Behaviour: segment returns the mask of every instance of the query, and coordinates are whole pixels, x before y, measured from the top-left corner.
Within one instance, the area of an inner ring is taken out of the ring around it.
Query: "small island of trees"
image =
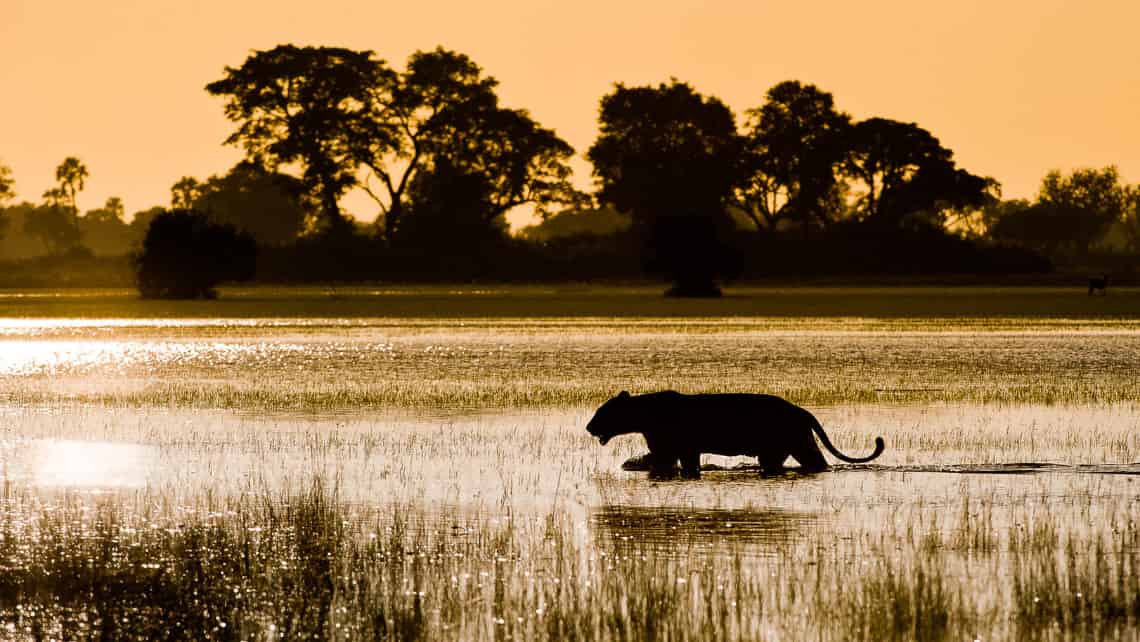
[[[1125,184],[1114,167],[1047,172],[1034,200],[1002,200],[999,181],[958,166],[952,151],[919,124],[874,117],[858,121],[838,108],[831,94],[811,84],[788,80],[775,85],[739,117],[722,101],[678,80],[643,86],[616,85],[600,100],[598,137],[583,154],[593,166],[594,190],[588,194],[574,185],[570,163],[576,150],[524,110],[500,104],[497,81],[463,53],[440,48],[412,53],[403,70],[394,69],[370,51],[285,45],[253,53],[238,67],[228,67],[205,90],[220,99],[234,130],[225,142],[242,148],[245,158],[227,173],[202,179],[185,176],[172,185],[170,206],[136,211],[128,222],[122,199],[110,197],[103,206],[80,214],[77,201],[90,171],[78,157],[64,158],[41,202],[18,201],[12,171],[0,162],[0,260],[9,268],[0,285],[89,283],[123,269],[147,297],[210,297],[219,282],[256,278],[259,282],[539,280],[633,279],[649,273],[668,281],[670,295],[716,296],[724,280],[794,275],[1007,274],[1051,271],[1132,273],[1140,252],[1140,187]],[[375,221],[363,223],[341,209],[343,195],[361,189],[375,202]],[[517,207],[532,210],[540,222],[511,236],[504,216]]]

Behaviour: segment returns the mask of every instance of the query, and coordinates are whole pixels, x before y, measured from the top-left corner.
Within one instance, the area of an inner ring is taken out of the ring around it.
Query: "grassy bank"
[[[0,317],[132,318],[438,318],[442,319],[640,317],[652,318],[813,317],[900,319],[911,318],[1066,318],[1071,319],[1140,318],[1140,288],[1112,288],[1108,296],[1088,297],[1082,281],[1067,287],[767,287],[745,286],[726,288],[726,296],[716,299],[673,299],[663,297],[661,286],[412,286],[256,288],[223,288],[219,299],[211,301],[143,301],[129,289],[93,290],[0,290]]]

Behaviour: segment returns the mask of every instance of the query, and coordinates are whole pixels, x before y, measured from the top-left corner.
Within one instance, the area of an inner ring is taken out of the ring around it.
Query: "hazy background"
[[[997,3],[970,0],[940,4],[895,0],[848,2],[759,2],[755,0],[622,2],[587,0],[572,3],[531,0],[413,3],[289,0],[104,0],[98,1],[0,0],[0,160],[12,167],[20,199],[36,200],[53,183],[55,166],[67,155],[79,156],[92,171],[79,210],[96,207],[111,195],[122,196],[128,212],[169,202],[169,188],[180,176],[221,174],[240,159],[240,150],[220,145],[232,128],[222,115],[222,100],[209,97],[202,86],[221,77],[224,65],[239,65],[250,51],[287,43],[369,48],[400,70],[411,51],[443,45],[464,52],[500,81],[504,105],[529,109],[538,122],[553,128],[582,153],[595,137],[598,99],[617,81],[634,84],[662,81],[674,76],[726,101],[738,115],[762,102],[765,90],[783,79],[801,79],[834,93],[838,107],[858,119],[873,115],[920,123],[954,151],[960,166],[1001,181],[1005,198],[1033,196],[1046,169],[1117,164],[1126,182],[1140,181],[1140,48],[1134,44],[1140,4],[1131,1],[1019,0]],[[370,200],[349,195],[347,210],[363,220],[376,216]],[[578,160],[578,183],[590,185],[589,166]]]

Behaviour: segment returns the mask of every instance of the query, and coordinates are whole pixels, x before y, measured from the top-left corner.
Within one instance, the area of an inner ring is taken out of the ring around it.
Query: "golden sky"
[[[129,212],[169,202],[169,186],[184,174],[203,178],[229,169],[241,152],[220,145],[231,130],[220,101],[202,90],[228,65],[239,66],[250,50],[286,43],[370,48],[399,69],[412,51],[441,45],[466,53],[499,81],[504,105],[527,108],[539,122],[556,130],[583,154],[595,136],[598,100],[615,83],[656,83],[674,76],[724,100],[738,114],[761,103],[767,87],[788,78],[811,82],[834,94],[839,107],[857,118],[881,116],[919,123],[954,151],[961,167],[999,179],[1006,197],[1031,197],[1047,169],[1116,164],[1127,181],[1140,182],[1140,3],[1135,0],[964,0],[932,2],[920,0],[800,1],[732,0],[577,1],[511,0],[410,2],[319,0],[0,0],[0,161],[12,167],[19,197],[34,200],[52,183],[55,167],[66,155],[80,156],[91,172],[80,208],[98,207],[108,196],[122,196]],[[348,208],[361,219],[376,216],[368,199],[351,198]],[[578,161],[579,182],[589,186],[589,165]]]

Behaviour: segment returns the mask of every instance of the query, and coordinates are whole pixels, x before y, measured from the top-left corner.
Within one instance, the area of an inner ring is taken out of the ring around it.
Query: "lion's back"
[[[642,397],[649,397],[643,407],[651,415],[650,419],[658,428],[660,437],[667,439],[678,449],[697,449],[702,452],[729,455],[756,455],[780,445],[791,433],[780,428],[802,424],[811,416],[805,410],[777,396],[760,394],[736,393],[697,394],[688,395],[670,391]]]

